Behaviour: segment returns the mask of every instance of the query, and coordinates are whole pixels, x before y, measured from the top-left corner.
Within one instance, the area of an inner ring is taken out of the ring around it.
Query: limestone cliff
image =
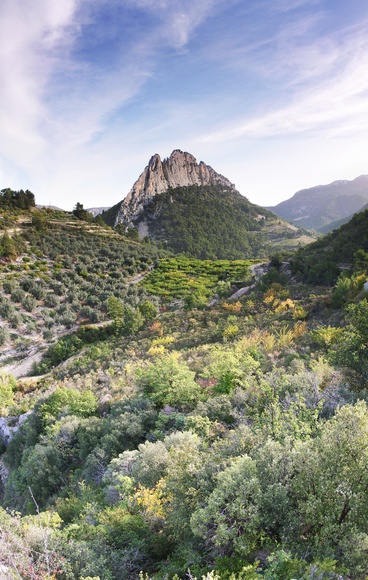
[[[235,190],[235,185],[223,176],[216,172],[202,161],[198,164],[194,156],[189,153],[178,150],[174,150],[169,158],[162,160],[157,153],[150,160],[148,165],[144,170],[122,203],[116,218],[115,225],[121,223],[128,225],[139,216],[145,206],[153,197],[166,191],[170,188],[195,185],[221,185]]]

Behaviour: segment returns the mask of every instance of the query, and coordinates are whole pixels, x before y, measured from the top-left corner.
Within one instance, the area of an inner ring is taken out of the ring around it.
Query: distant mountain
[[[36,208],[41,209],[50,209],[56,211],[66,211],[56,206],[50,205],[40,204],[36,204]]]
[[[286,223],[267,210],[251,203],[237,191],[234,184],[203,162],[198,163],[191,153],[175,150],[168,159],[162,161],[158,154],[154,155],[116,212],[115,226],[132,227],[137,229],[141,238],[147,237],[176,252],[184,252],[190,256],[204,259],[265,257],[278,250],[287,249],[307,241],[301,238],[301,232],[296,227]],[[111,225],[116,206],[101,215],[106,222]]]
[[[293,257],[291,266],[293,272],[299,276],[304,282],[315,284],[334,284],[340,272],[351,268],[356,258],[356,253],[359,249],[366,253],[368,252],[368,209],[354,215],[351,220],[335,230],[311,244],[298,250]]]
[[[284,219],[292,222],[301,227],[317,230],[322,230],[326,225],[341,219],[346,218],[361,210],[368,201],[368,175],[363,175],[351,181],[346,180],[342,181],[336,181],[327,185],[321,185],[299,191],[289,199],[267,209],[272,211]]]
[[[93,215],[95,217],[103,212],[107,211],[110,208],[108,207],[97,207],[93,208],[87,208],[86,211],[87,211]]]
[[[327,234],[340,227],[344,224],[348,222],[352,219],[354,214],[349,215],[349,216],[342,218],[341,219],[327,224],[319,229],[319,232],[323,234]],[[358,211],[360,212],[364,211],[368,208],[368,204],[366,204]]]

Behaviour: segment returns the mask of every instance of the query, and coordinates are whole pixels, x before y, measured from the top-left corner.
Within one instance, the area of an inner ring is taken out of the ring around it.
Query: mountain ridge
[[[329,184],[319,185],[297,191],[291,198],[285,200],[274,206],[268,206],[267,208],[286,220],[305,228],[319,230],[328,224],[352,215],[361,210],[368,200],[368,175],[362,175],[352,180],[336,180]]]
[[[319,229],[320,233],[324,234],[324,235],[329,233],[336,229],[340,228],[342,225],[348,222],[353,218],[355,214],[350,214],[350,215],[329,223]],[[366,203],[359,211],[354,213],[360,213],[368,209],[368,203]]]

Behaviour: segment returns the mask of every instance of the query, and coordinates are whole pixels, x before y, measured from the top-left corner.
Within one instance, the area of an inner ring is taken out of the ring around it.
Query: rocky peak
[[[127,225],[137,218],[151,198],[172,188],[183,186],[216,184],[232,188],[235,192],[235,186],[227,179],[216,172],[202,161],[198,164],[196,158],[189,153],[177,149],[172,152],[169,158],[162,160],[158,154],[153,155],[148,164],[122,203],[116,219],[115,225],[122,223]]]

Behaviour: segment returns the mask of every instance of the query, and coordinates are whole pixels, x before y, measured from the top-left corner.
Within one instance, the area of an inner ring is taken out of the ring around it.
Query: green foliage
[[[365,531],[365,524],[367,516],[367,508],[364,497],[367,484],[367,475],[365,467],[368,455],[368,411],[365,403],[359,402],[355,407],[345,406],[338,411],[335,417],[325,424],[320,437],[305,442],[298,447],[295,458],[295,477],[292,482],[292,487],[295,494],[300,520],[300,535],[294,538],[301,546],[308,545],[310,550],[318,557],[327,553],[350,537],[352,543],[355,534]]]
[[[191,309],[195,308],[197,309],[201,309],[205,308],[208,304],[208,299],[205,292],[203,290],[197,289],[187,294],[184,299],[184,303],[187,309]]]
[[[209,548],[213,550],[216,555],[236,555],[242,557],[246,556],[260,545],[260,537],[259,522],[260,516],[257,504],[257,496],[261,493],[255,463],[250,457],[244,456],[238,458],[233,464],[219,474],[217,486],[208,498],[206,507],[196,510],[191,517],[191,526],[194,533],[204,539]]]
[[[368,239],[366,234],[368,222],[368,210],[355,214],[349,222],[313,243],[304,248],[298,250],[292,259],[291,264],[294,273],[298,274],[303,281],[314,284],[324,284],[333,285],[339,274],[339,265],[347,266],[353,267],[354,261],[359,271],[364,268],[365,260],[365,254],[368,250]]]
[[[106,301],[113,296],[123,300],[125,304],[136,308],[140,302],[148,298],[144,289],[140,287],[128,288],[129,278],[148,269],[164,253],[152,244],[146,245],[129,242],[108,229],[98,227],[91,223],[86,224],[61,212],[56,212],[46,209],[39,212],[48,221],[52,220],[52,227],[42,231],[37,231],[37,224],[20,221],[19,225],[22,229],[22,237],[15,234],[11,237],[5,233],[6,251],[12,258],[25,250],[27,254],[22,260],[6,266],[6,270],[11,269],[14,274],[11,279],[11,273],[3,271],[4,291],[11,296],[0,301],[1,315],[8,320],[12,328],[17,329],[22,336],[26,330],[11,304],[16,302],[19,310],[19,301],[31,315],[27,318],[28,334],[32,332],[41,335],[53,325],[53,337],[59,337],[65,330],[84,322],[93,324],[101,322],[106,318]],[[12,333],[9,347],[13,346],[19,334]],[[23,237],[29,242],[29,246],[24,246]],[[38,214],[36,209],[31,215],[37,218]],[[18,223],[14,221],[11,225],[18,228]]]
[[[234,338],[238,335],[239,331],[239,329],[238,325],[234,324],[228,324],[224,330],[223,335],[224,339],[229,340],[233,339]]]
[[[164,405],[178,406],[182,408],[192,408],[201,396],[201,391],[200,387],[194,380],[195,374],[189,370],[188,366],[179,360],[177,356],[173,355],[169,355],[153,363],[150,363],[141,369],[138,369],[137,374],[140,386],[145,394],[158,406],[166,406]]]
[[[351,279],[346,277],[339,277],[339,278],[336,284],[333,292],[331,296],[331,301],[332,305],[336,308],[340,308],[347,300],[349,292],[351,288]]]
[[[264,291],[276,284],[283,286],[287,283],[287,276],[279,272],[277,268],[273,266],[261,279],[258,284],[258,287],[263,291]]]
[[[244,260],[229,261],[225,260],[214,261],[210,260],[197,260],[188,258],[184,256],[178,256],[174,258],[161,260],[157,268],[144,279],[143,284],[147,292],[170,298],[180,298],[185,297],[189,307],[199,307],[190,305],[196,302],[203,306],[212,289],[217,293],[220,282],[224,284],[227,290],[231,283],[248,280],[250,273],[250,261]]]
[[[5,231],[0,241],[0,256],[13,260],[23,251],[25,246],[23,241],[20,237],[15,234],[10,238],[9,234]]]
[[[219,298],[225,298],[229,296],[232,292],[231,291],[231,285],[230,281],[228,281],[220,280],[217,285],[214,289],[215,294],[217,294]]]
[[[13,401],[13,393],[16,386],[16,382],[15,378],[11,375],[1,372],[0,375],[0,415]]]
[[[153,303],[148,300],[144,300],[139,303],[138,308],[144,319],[147,323],[152,322],[156,319],[158,314],[157,309]]]
[[[0,346],[2,346],[6,343],[9,338],[9,333],[8,329],[1,327],[0,328]]]
[[[143,316],[140,311],[129,306],[126,306],[124,310],[124,314],[122,331],[125,336],[131,336],[138,332],[141,327],[143,326],[144,320]]]
[[[269,580],[280,580],[296,578],[303,580],[311,580],[312,578],[336,580],[340,580],[342,577],[336,565],[336,561],[329,559],[325,559],[322,561],[316,561],[309,565],[304,559],[293,557],[291,553],[283,550],[279,550],[267,558],[268,566],[263,576]]]
[[[360,248],[355,252],[354,257],[354,267],[355,271],[360,272],[364,272],[364,273],[368,271],[368,252],[367,252]]]
[[[208,186],[199,186],[177,187],[152,198],[145,207],[144,216],[152,239],[164,242],[167,247],[177,253],[184,253],[188,256],[206,260],[227,259],[233,260],[266,256],[276,245],[281,246],[290,239],[299,235],[286,227],[282,227],[271,212],[252,204],[243,196],[224,186],[212,185]]]
[[[94,223],[102,227],[106,227],[106,225],[100,214],[98,214],[98,215],[94,217]]]
[[[120,202],[116,204],[107,210],[103,211],[101,215],[102,220],[109,226],[113,227],[115,224],[116,217],[119,210],[120,210],[121,204],[121,200]]]
[[[244,352],[240,346],[238,350],[232,350],[220,347],[214,347],[210,353],[207,367],[202,371],[202,375],[205,379],[213,381],[213,391],[218,394],[229,394],[237,387],[247,388],[251,385],[249,380],[259,367],[259,363],[247,352]]]
[[[50,373],[45,377],[21,379],[3,388],[4,426],[10,428],[11,440],[1,447],[2,459],[10,474],[0,490],[1,504],[25,515],[37,512],[30,489],[41,514],[25,518],[0,512],[0,561],[10,563],[2,550],[8,529],[14,533],[13,551],[18,561],[35,564],[42,560],[45,547],[62,565],[54,575],[56,580],[78,580],[89,576],[109,580],[131,580],[147,569],[147,578],[199,578],[227,580],[362,579],[368,575],[367,492],[367,407],[356,398],[366,398],[367,301],[358,302],[365,278],[363,253],[356,256],[356,270],[340,279],[349,279],[347,290],[338,282],[331,300],[348,307],[332,310],[328,288],[311,290],[299,284],[281,285],[274,272],[250,294],[236,303],[220,301],[205,309],[181,307],[189,296],[203,295],[209,305],[211,292],[225,298],[235,286],[248,285],[250,262],[204,261],[180,257],[165,260],[139,284],[134,283],[163,257],[154,245],[134,243],[111,231],[68,217],[68,225],[57,222],[40,235],[29,222],[25,226],[30,244],[26,258],[1,274],[0,309],[8,335],[22,349],[34,344],[19,334],[25,326],[37,342],[45,330],[57,339],[36,371]],[[147,299],[146,282],[160,296],[183,298],[162,305],[159,298]],[[28,315],[16,313],[27,297],[36,308]],[[334,366],[337,361],[354,369],[354,379]],[[83,324],[79,330],[60,339],[68,324]],[[282,260],[278,257],[273,260],[276,269]]]
[[[76,335],[71,335],[63,338],[56,344],[50,347],[39,364],[34,366],[33,373],[36,374],[42,374],[46,372],[54,366],[65,360],[77,352],[83,346],[83,341]]]
[[[24,511],[31,513],[35,513],[35,507],[29,495],[29,489],[30,487],[38,504],[43,507],[50,496],[61,488],[65,483],[63,476],[63,471],[65,467],[62,457],[57,448],[51,445],[38,443],[34,447],[27,449],[22,458],[21,464],[18,470],[14,472],[10,483],[14,488]]]
[[[48,223],[48,215],[46,211],[41,210],[37,210],[32,212],[32,225],[38,233],[39,232],[45,232],[49,224]]]
[[[34,194],[27,189],[26,191],[23,190],[15,191],[9,188],[5,188],[0,191],[0,208],[4,210],[12,209],[29,210],[33,207],[35,207],[35,198]]]
[[[107,302],[108,313],[110,318],[113,320],[113,329],[117,335],[122,334],[126,336],[130,336],[136,333],[141,327],[143,324],[144,318],[139,308],[138,310],[134,309],[128,305],[124,305],[121,301],[114,297],[110,297]]]
[[[40,407],[40,413],[45,420],[48,420],[50,416],[57,419],[62,414],[69,414],[81,417],[88,417],[96,411],[97,407],[97,399],[91,391],[87,390],[81,392],[75,389],[61,388],[57,388]]]
[[[350,304],[347,308],[348,319],[350,323],[339,335],[334,356],[335,361],[339,364],[345,367],[354,373],[354,381],[355,387],[359,390],[366,388],[368,376],[368,354],[367,350],[368,336],[368,300],[364,299],[356,304]]]
[[[84,209],[83,204],[77,202],[75,207],[72,213],[76,217],[81,220],[87,221],[91,221],[93,220],[93,216],[91,213]]]
[[[107,305],[108,315],[111,320],[112,318],[114,329],[116,334],[118,334],[122,331],[124,314],[125,310],[124,305],[117,297],[112,296],[107,300]]]
[[[126,238],[134,241],[139,241],[139,236],[138,232],[135,228],[129,227],[125,233]]]

